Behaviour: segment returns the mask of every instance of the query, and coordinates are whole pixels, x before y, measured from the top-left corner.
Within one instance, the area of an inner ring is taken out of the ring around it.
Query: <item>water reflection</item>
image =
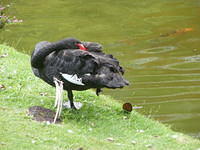
[[[137,53],[151,54],[155,54],[168,52],[174,50],[175,48],[175,46],[165,46],[161,47],[157,47],[151,48],[140,50],[137,51]]]

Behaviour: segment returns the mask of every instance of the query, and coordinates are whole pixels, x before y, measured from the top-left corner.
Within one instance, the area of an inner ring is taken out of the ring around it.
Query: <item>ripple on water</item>
[[[199,65],[200,67],[200,61],[194,62],[190,62],[191,61],[187,62],[182,62],[170,64],[163,66],[158,67],[160,68],[172,70],[183,71],[191,71],[200,70]]]
[[[140,50],[138,50],[137,53],[148,54],[156,54],[163,53],[167,52],[172,51],[177,47],[173,46],[163,46],[161,47],[157,47]]]
[[[200,62],[200,55],[196,55],[192,56],[183,57],[177,58],[183,60],[186,62]]]
[[[142,69],[140,68],[145,68],[145,66],[141,66],[141,65],[151,62],[155,61],[159,59],[158,57],[145,57],[147,58],[142,58],[134,60],[131,64],[130,62],[131,66],[133,66],[135,68]]]
[[[141,102],[139,103],[138,101],[137,105],[144,105],[142,106],[149,105],[162,104],[177,103],[189,102],[193,102],[198,101],[196,102],[200,101],[199,98],[180,98],[182,99],[178,98],[180,99],[174,98],[176,99],[171,99],[159,101],[160,100],[150,101],[150,102],[147,100],[143,101],[145,102]]]
[[[175,113],[173,114],[166,114],[152,115],[153,118],[160,118],[159,120],[162,122],[169,122],[167,123],[174,121],[183,120],[187,120],[193,118],[200,117],[200,113],[195,113],[197,114],[193,113],[186,113],[182,114],[181,112],[181,114]]]
[[[163,24],[163,22],[168,23],[166,22],[171,22],[180,20],[184,20],[192,18],[191,16],[156,16],[152,17],[153,16],[145,18],[144,17],[144,21],[148,22],[149,23],[158,24],[156,25]]]

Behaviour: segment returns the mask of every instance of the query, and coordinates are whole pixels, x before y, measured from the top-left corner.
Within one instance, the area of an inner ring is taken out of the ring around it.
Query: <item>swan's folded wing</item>
[[[94,72],[97,67],[97,63],[94,57],[89,53],[84,51],[78,50],[63,50],[59,52],[54,52],[48,56],[47,57],[45,61],[45,71],[47,76],[51,74],[51,75],[55,74],[54,75],[62,73],[63,74],[74,75],[76,74],[78,78],[81,78],[83,75],[88,74],[94,74]],[[67,75],[65,76],[68,80],[69,79]]]

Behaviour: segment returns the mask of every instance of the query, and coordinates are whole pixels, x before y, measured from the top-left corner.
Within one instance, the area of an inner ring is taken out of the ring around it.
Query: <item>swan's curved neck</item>
[[[35,68],[39,68],[43,66],[43,62],[44,62],[46,56],[47,56],[54,51],[60,51],[60,50],[68,48],[68,47],[71,48],[69,44],[68,46],[66,40],[62,40],[57,42],[52,43],[48,42],[41,42],[36,45],[35,49],[32,54],[31,59],[31,66]]]

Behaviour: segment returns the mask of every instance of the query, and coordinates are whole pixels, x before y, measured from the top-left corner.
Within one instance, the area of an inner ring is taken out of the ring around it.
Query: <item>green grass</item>
[[[145,117],[134,111],[130,113],[125,113],[122,111],[121,104],[109,97],[103,96],[97,97],[93,91],[75,92],[75,97],[76,101],[81,101],[84,105],[81,109],[76,111],[70,110],[63,110],[62,115],[63,122],[60,124],[49,124],[36,122],[26,115],[27,109],[32,106],[38,105],[48,108],[53,109],[55,89],[51,87],[33,75],[30,66],[30,56],[22,54],[9,47],[4,45],[0,45],[0,85],[5,87],[0,89],[0,149],[13,150],[38,150],[77,150],[81,148],[85,150],[141,150],[145,149],[158,150],[197,150],[200,146],[200,141],[191,137],[173,131],[168,127],[158,122]],[[5,57],[1,56],[5,54],[9,55]],[[41,93],[47,93],[44,97]],[[109,142],[108,138],[114,139]]]

